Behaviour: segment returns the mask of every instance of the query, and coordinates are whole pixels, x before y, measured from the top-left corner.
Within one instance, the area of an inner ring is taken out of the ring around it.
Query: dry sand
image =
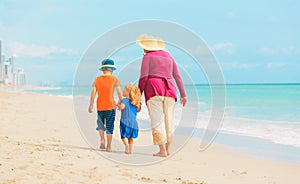
[[[0,92],[0,183],[185,183],[230,184],[270,184],[294,184],[298,184],[300,180],[300,166],[249,157],[235,152],[233,148],[220,145],[213,145],[203,152],[197,151],[198,141],[194,139],[190,140],[180,151],[163,161],[145,166],[130,166],[117,163],[107,159],[93,149],[83,140],[73,114],[72,100],[67,98],[25,93],[14,93]],[[126,155],[113,146],[114,153],[106,153],[126,159],[133,159],[141,154]],[[150,153],[142,157],[152,157]],[[116,126],[115,131],[119,130]]]

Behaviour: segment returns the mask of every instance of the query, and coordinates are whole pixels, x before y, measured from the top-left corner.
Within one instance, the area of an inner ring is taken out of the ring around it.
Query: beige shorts
[[[151,122],[152,133],[153,137],[153,144],[158,145],[172,142],[174,130],[174,117],[175,103],[175,99],[170,97],[156,96],[151,98],[147,101],[147,106]]]

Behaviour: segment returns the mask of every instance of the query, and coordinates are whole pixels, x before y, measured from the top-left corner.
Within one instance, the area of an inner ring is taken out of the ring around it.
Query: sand
[[[198,151],[198,139],[191,139],[181,150],[163,161],[143,166],[130,166],[118,163],[105,158],[105,154],[124,159],[133,159],[137,157],[150,158],[152,153],[138,151],[131,155],[125,155],[121,149],[113,143],[113,153],[106,153],[94,150],[83,139],[75,119],[71,99],[46,95],[25,93],[11,93],[0,91],[0,179],[0,183],[194,183],[219,184],[223,183],[234,184],[259,184],[280,183],[285,184],[300,183],[300,166],[268,160],[264,160],[244,155],[232,148],[214,144],[203,152]],[[151,140],[148,134],[137,141]],[[154,152],[158,149],[153,147]]]

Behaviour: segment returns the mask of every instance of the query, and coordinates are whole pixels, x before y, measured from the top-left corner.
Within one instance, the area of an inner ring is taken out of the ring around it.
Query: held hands
[[[140,103],[140,104],[137,108],[137,112],[140,112],[141,110],[142,103]]]
[[[183,106],[184,107],[186,105],[187,101],[187,97],[182,97],[184,98],[180,98],[180,102]]]
[[[125,107],[126,106],[122,103],[118,103],[117,106],[119,110],[123,110]]]

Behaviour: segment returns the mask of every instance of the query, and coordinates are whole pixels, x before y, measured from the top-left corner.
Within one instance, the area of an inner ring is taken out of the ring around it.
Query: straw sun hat
[[[142,34],[137,37],[136,42],[139,46],[146,50],[150,51],[163,50],[165,47],[164,41],[161,39],[160,38],[145,34]]]

